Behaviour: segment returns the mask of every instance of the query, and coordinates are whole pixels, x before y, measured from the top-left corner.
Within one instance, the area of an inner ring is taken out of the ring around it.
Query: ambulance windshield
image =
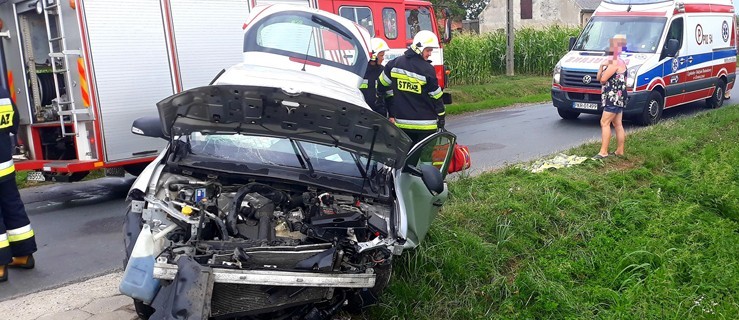
[[[579,51],[600,51],[604,52],[609,50],[609,39],[618,34],[622,34],[626,36],[627,42],[625,52],[650,53],[656,53],[667,18],[659,17],[635,17],[617,16],[599,17],[597,16],[590,19],[572,50]]]

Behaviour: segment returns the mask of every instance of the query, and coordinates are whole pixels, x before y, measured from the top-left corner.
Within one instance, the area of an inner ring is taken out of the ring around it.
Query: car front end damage
[[[156,240],[152,254],[156,255],[152,278],[159,280],[161,287],[150,304],[160,314],[186,314],[188,318],[228,318],[259,315],[282,316],[296,313],[307,319],[324,319],[343,307],[359,309],[375,302],[379,293],[387,284],[393,252],[400,253],[402,249],[390,234],[392,201],[359,197],[330,190],[292,184],[246,181],[243,185],[231,178],[225,184],[216,179],[201,180],[196,172],[189,175],[165,172],[159,177],[154,194],[145,195],[142,200],[132,200],[129,214],[140,219]]]

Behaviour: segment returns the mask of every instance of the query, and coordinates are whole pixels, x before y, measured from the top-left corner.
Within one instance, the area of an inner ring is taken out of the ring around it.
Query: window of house
[[[521,19],[532,19],[533,15],[532,0],[522,0],[520,1],[521,13]]]
[[[376,36],[375,35],[375,29],[371,9],[367,7],[353,7],[343,6],[339,8],[339,15],[352,21],[353,21],[367,29],[372,37]]]
[[[383,25],[385,36],[388,40],[397,39],[397,14],[394,8],[384,8],[382,12]]]

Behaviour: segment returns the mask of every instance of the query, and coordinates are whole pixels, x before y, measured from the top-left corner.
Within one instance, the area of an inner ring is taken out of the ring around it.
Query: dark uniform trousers
[[[15,181],[15,169],[12,157],[12,150],[10,133],[16,133],[19,119],[16,108],[8,97],[7,91],[0,90],[0,112],[0,265],[5,265],[10,263],[13,257],[28,256],[37,250],[34,233],[32,229]]]

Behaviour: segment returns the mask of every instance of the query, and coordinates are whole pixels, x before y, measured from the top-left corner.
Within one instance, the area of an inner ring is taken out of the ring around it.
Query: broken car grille
[[[326,297],[330,288],[302,287],[291,287],[259,286],[219,283],[215,283],[213,288],[211,304],[211,316],[215,318],[231,318],[237,316],[243,316],[275,311],[295,306],[319,301]]]

